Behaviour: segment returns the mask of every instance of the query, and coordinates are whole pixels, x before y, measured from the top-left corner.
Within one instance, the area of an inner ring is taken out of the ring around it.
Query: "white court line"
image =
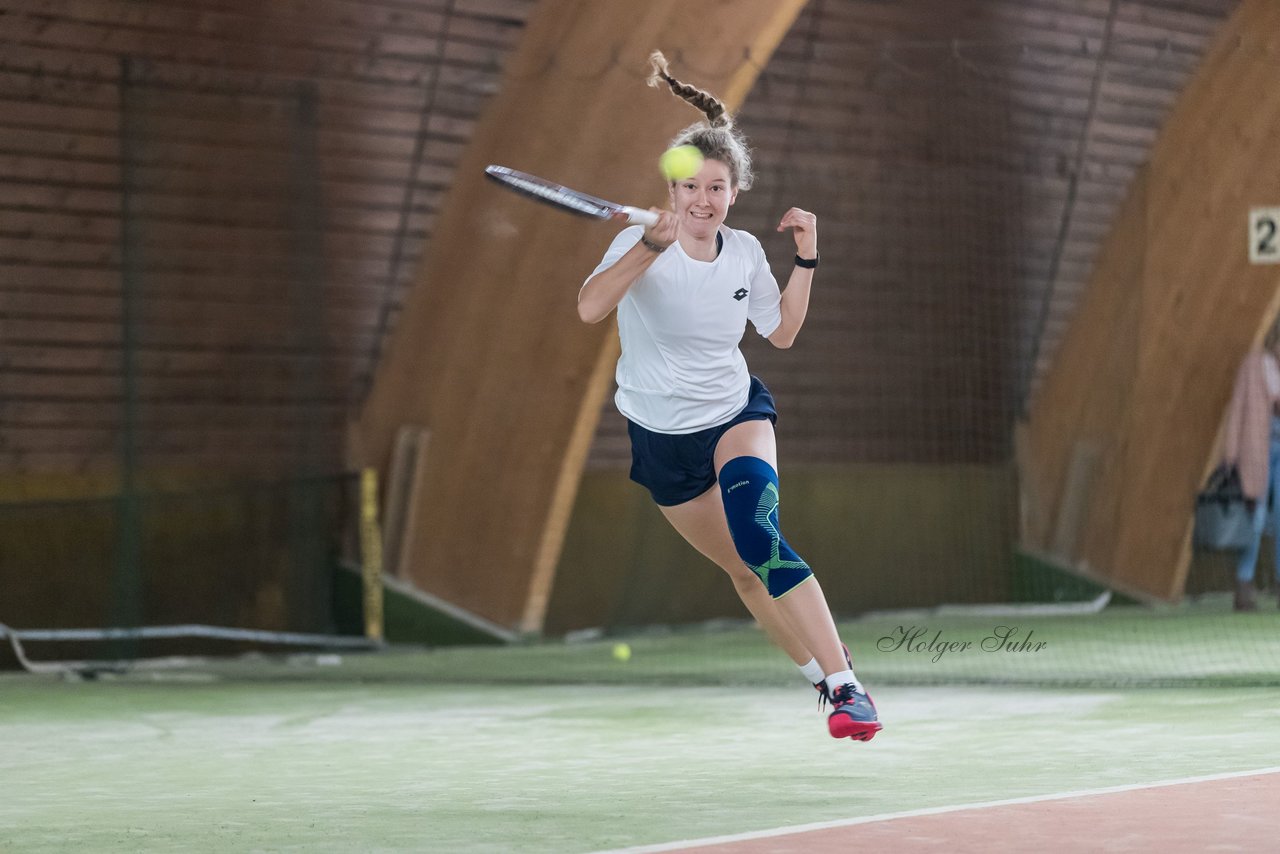
[[[591,854],[649,854],[682,850],[693,847],[762,839],[897,819],[919,817],[1012,805],[1036,803],[1197,783],[1280,773],[1280,765],[1260,769],[1181,778],[1141,784],[1131,784],[1053,794],[922,809],[800,825],[736,834],[594,852]]]

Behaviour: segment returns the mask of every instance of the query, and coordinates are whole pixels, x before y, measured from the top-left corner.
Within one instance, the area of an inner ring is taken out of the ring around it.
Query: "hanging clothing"
[[[1266,497],[1268,488],[1272,415],[1280,401],[1280,363],[1271,352],[1259,350],[1247,355],[1239,368],[1228,409],[1224,440],[1224,460],[1238,467],[1243,493],[1250,499],[1258,500]]]

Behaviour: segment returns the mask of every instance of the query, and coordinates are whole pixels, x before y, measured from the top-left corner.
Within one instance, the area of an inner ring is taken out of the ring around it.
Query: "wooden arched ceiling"
[[[1099,576],[1117,588],[1166,600],[1180,597],[1189,559],[1192,497],[1206,472],[1236,369],[1276,311],[1280,277],[1276,267],[1249,263],[1249,209],[1280,203],[1280,169],[1271,144],[1280,128],[1280,71],[1267,58],[1280,41],[1280,6],[1270,0],[1245,0],[1227,23],[1176,106],[1129,193],[1058,355],[1030,414],[1024,460],[1028,542],[1062,562]]]
[[[19,474],[110,469],[118,463],[121,396],[121,56],[130,56],[167,98],[152,144],[145,224],[154,276],[145,300],[152,335],[136,359],[148,463],[260,476],[291,470],[298,434],[307,433],[322,456],[312,464],[338,468],[346,417],[356,409],[430,246],[464,152],[536,5],[532,0],[325,0],[250,5],[230,0],[0,0],[0,466]],[[797,348],[780,355],[749,341],[749,359],[784,399],[788,461],[1000,459],[1025,379],[1044,373],[1116,212],[1179,92],[1236,0],[811,0],[799,14],[741,109],[756,148],[762,181],[736,208],[733,224],[766,235],[780,205],[802,203],[822,215],[824,263],[813,318]],[[299,302],[267,238],[282,232],[274,204],[288,198],[281,156],[251,131],[281,113],[267,102],[301,82],[315,87],[315,162],[323,207],[324,278],[319,339],[284,347],[277,334]],[[605,405],[592,456],[599,465],[620,465],[626,456],[618,419]],[[947,231],[939,261],[917,251],[922,242],[903,222]],[[719,86],[703,56],[671,50],[678,68]],[[929,194],[935,167],[954,177],[954,197]],[[1010,216],[1000,204],[1016,188],[1020,207]],[[789,256],[783,243],[771,243],[780,272]],[[949,99],[964,83],[981,98]],[[948,209],[979,212],[970,218],[942,216]],[[920,391],[937,388],[950,394],[931,401]],[[613,58],[581,73],[606,74]],[[301,362],[309,380],[294,383]]]
[[[0,386],[0,463],[10,471],[95,470],[115,465],[119,435],[120,56],[134,56],[167,95],[168,124],[157,129],[146,214],[156,275],[147,299],[154,335],[136,363],[155,465],[210,465],[258,475],[287,468],[297,431],[316,429],[328,454],[338,455],[345,417],[362,399],[388,330],[394,328],[468,141],[534,6],[535,0],[322,0],[249,5],[231,0],[39,0],[0,0]],[[787,397],[789,461],[934,457],[945,449],[928,434],[936,415],[903,413],[891,396],[977,346],[937,351],[903,380],[874,377],[942,337],[947,328],[903,321],[930,294],[903,287],[905,251],[887,268],[881,248],[901,245],[901,230],[886,230],[876,207],[917,223],[939,207],[924,194],[893,195],[864,177],[885,136],[871,130],[941,78],[980,81],[1020,107],[1010,127],[997,133],[1031,204],[1020,233],[998,233],[1027,247],[1017,305],[971,316],[977,331],[1012,315],[1013,375],[1039,374],[1053,353],[1119,201],[1210,34],[1235,5],[1235,0],[810,0],[743,105],[742,119],[756,146],[762,183],[739,202],[734,222],[765,233],[784,196],[823,215],[824,273],[814,303],[819,316],[794,350],[780,356],[749,342],[751,363]],[[317,151],[324,211],[323,381],[303,399],[286,380],[298,370],[298,355],[280,347],[270,323],[284,320],[287,282],[274,275],[253,233],[271,225],[271,209],[251,200],[277,183],[276,153],[255,150],[251,129],[269,113],[268,95],[298,81],[315,83],[318,100]],[[618,420],[607,406],[592,458],[600,465],[621,465],[626,455]],[[1049,270],[1078,143],[1084,138],[1081,179],[1054,277]],[[922,439],[897,449],[873,427],[905,420]],[[1028,365],[1043,298],[1052,287],[1038,367]],[[1107,34],[1111,35],[1091,124],[1088,98]],[[702,62],[693,54],[673,59],[695,78]],[[867,291],[902,295],[903,303],[866,301]],[[977,132],[952,124],[950,140],[963,143]],[[196,239],[234,248],[231,252],[200,251]],[[935,132],[914,137],[945,144],[949,136]],[[780,266],[786,247],[771,245]]]

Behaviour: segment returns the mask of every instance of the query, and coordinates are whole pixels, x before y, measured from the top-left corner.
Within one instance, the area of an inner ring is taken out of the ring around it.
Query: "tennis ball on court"
[[[626,643],[616,643],[613,647],[612,654],[615,660],[622,662],[626,662],[630,660],[632,653],[630,646]]]
[[[660,170],[667,179],[671,181],[682,180],[696,175],[702,167],[704,157],[698,148],[692,145],[682,145],[670,149],[663,153],[659,160]]]

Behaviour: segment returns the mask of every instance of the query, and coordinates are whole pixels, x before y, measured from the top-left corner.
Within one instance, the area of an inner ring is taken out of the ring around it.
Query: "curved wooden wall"
[[[1280,66],[1261,58],[1272,51],[1280,26],[1280,5],[1270,0],[1244,0],[1224,27],[1170,117],[1117,220],[1077,314],[1030,413],[1022,451],[1026,544],[1124,591],[1165,600],[1180,598],[1188,565],[1192,497],[1210,464],[1222,415],[1239,362],[1274,314],[1280,269],[1248,263],[1247,220],[1249,207],[1280,204],[1280,162],[1274,157],[1274,138],[1280,124]]]
[[[736,108],[804,3],[754,0],[700,4],[692,27],[688,4],[673,0],[636,4],[606,4],[577,0],[544,0],[535,11],[498,94],[471,138],[425,265],[382,361],[354,434],[356,454],[386,469],[399,427],[426,427],[432,434],[401,571],[417,586],[505,626],[537,632],[577,485],[615,359],[616,338],[610,325],[584,326],[575,313],[576,290],[618,227],[581,221],[491,187],[481,173],[486,163],[502,163],[635,204],[662,202],[662,185],[654,164],[666,141],[691,119],[690,109],[666,93],[645,88],[646,56],[655,47],[689,58],[701,81]]]

